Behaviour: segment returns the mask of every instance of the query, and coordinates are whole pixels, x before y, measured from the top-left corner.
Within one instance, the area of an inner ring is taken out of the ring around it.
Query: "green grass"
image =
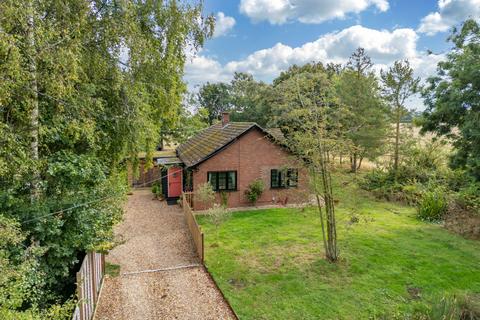
[[[120,265],[109,263],[107,261],[105,268],[105,274],[106,274],[112,277],[116,277],[119,276],[120,272]]]
[[[480,293],[480,243],[449,233],[439,225],[416,221],[414,208],[376,200],[360,190],[352,182],[345,186],[345,178],[341,177],[342,187],[337,186],[336,196],[340,201],[337,207],[338,232],[341,260],[334,264],[325,261],[318,215],[312,207],[303,211],[296,209],[275,209],[241,212],[235,213],[217,229],[208,221],[208,217],[200,217],[199,220],[205,233],[206,253],[206,263],[224,293],[241,319],[367,319],[385,314],[410,313],[416,310],[423,310],[445,296]],[[352,215],[359,216],[359,223],[350,223]]]

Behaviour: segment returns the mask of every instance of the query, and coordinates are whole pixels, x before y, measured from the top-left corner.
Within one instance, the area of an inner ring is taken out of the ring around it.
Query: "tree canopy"
[[[458,29],[454,29],[449,39],[455,46],[451,52],[447,54],[446,60],[438,64],[437,75],[428,79],[428,83],[423,92],[424,100],[427,108],[423,114],[423,131],[429,131],[451,138],[456,151],[451,160],[452,167],[465,169],[480,182],[480,27],[477,21],[468,20]]]
[[[88,1],[6,0],[0,2],[0,219],[6,219],[22,235],[11,240],[23,245],[0,249],[22,257],[16,250],[38,251],[36,271],[25,275],[35,291],[37,299],[27,296],[14,293],[22,279],[12,275],[12,281],[0,283],[2,292],[7,291],[23,300],[13,305],[0,300],[0,308],[46,308],[52,303],[69,298],[74,280],[72,272],[86,250],[105,250],[111,246],[113,238],[112,227],[121,218],[122,200],[126,186],[126,162],[137,160],[137,152],[154,150],[163,130],[171,130],[180,116],[181,100],[186,88],[182,78],[188,48],[195,50],[212,34],[213,18],[203,16],[201,3],[193,1],[124,1],[94,0]],[[45,275],[41,282],[35,281],[39,274]]]

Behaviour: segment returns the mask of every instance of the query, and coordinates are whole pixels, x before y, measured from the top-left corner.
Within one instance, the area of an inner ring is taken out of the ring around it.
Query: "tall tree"
[[[449,39],[455,46],[451,52],[447,54],[446,60],[437,65],[437,75],[428,79],[428,84],[422,93],[427,108],[423,115],[423,131],[430,131],[450,138],[453,142],[456,152],[452,158],[451,165],[456,168],[465,168],[478,181],[480,181],[480,57],[480,27],[477,21],[467,19],[459,30],[454,29]]]
[[[204,108],[208,111],[208,121],[211,126],[215,120],[219,120],[222,112],[229,111],[231,110],[231,103],[230,88],[228,84],[224,83],[208,83],[208,82],[200,88],[198,95],[198,103],[199,107]]]
[[[271,105],[270,100],[272,97],[272,91],[270,86],[262,82],[255,81],[252,75],[244,73],[235,73],[233,79],[230,84],[230,92],[232,108],[232,112],[231,116],[233,121],[244,121],[255,122],[261,126],[266,126],[270,118],[270,109]]]
[[[211,33],[213,20],[209,17],[202,17],[202,4],[190,1],[116,1],[102,0],[80,1],[75,0],[55,1],[44,0],[24,1],[5,0],[0,3],[0,215],[17,222],[26,235],[26,245],[33,240],[49,253],[38,257],[38,274],[44,276],[38,308],[69,295],[69,289],[74,280],[71,272],[83,251],[95,249],[107,249],[112,245],[114,224],[120,219],[125,183],[124,174],[126,158],[135,159],[139,150],[146,151],[154,149],[162,127],[170,128],[178,117],[182,94],[186,89],[182,79],[187,47],[198,48]],[[34,303],[26,301],[22,308]]]
[[[279,102],[280,109],[288,113],[288,118],[296,117],[301,119],[301,123],[286,121],[282,129],[287,133],[287,144],[304,162],[309,171],[311,192],[316,195],[317,205],[322,231],[322,238],[327,259],[333,262],[337,261],[339,254],[337,243],[337,237],[336,220],[331,177],[331,165],[329,161],[328,152],[334,150],[340,144],[338,132],[338,123],[332,117],[338,104],[333,86],[326,72],[312,72],[295,74],[277,85],[278,93],[282,93]],[[291,123],[295,127],[288,128]]]
[[[400,129],[400,125],[402,118],[408,114],[408,111],[405,107],[405,101],[411,96],[417,92],[417,89],[420,79],[413,76],[413,71],[408,60],[395,61],[393,66],[387,71],[381,71],[381,78],[383,86],[382,91],[386,100],[390,104],[395,124],[394,161],[393,168],[396,175],[398,171],[399,161]]]
[[[384,143],[388,126],[387,109],[380,95],[380,90],[378,82],[371,69],[373,65],[370,59],[363,48],[358,48],[351,56],[346,68],[336,78],[336,83],[337,93],[340,103],[346,106],[346,114],[342,119],[346,137],[352,142],[351,157],[351,171],[356,172],[361,167],[363,157],[374,158],[381,153],[381,148]]]

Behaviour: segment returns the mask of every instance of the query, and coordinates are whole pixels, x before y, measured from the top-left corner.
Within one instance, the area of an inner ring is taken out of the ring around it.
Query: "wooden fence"
[[[77,273],[77,287],[78,303],[75,309],[72,320],[91,320],[94,314],[95,309],[102,283],[105,272],[105,254],[93,252],[88,252],[83,261],[80,269]]]
[[[194,216],[191,206],[193,198],[193,193],[187,192],[189,193],[183,193],[182,198],[182,205],[183,211],[185,215],[188,226],[198,253],[203,265],[204,259],[204,235],[199,226]]]

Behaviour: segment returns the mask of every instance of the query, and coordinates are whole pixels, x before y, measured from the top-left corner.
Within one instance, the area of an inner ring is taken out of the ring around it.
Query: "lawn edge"
[[[210,272],[208,268],[205,264],[202,264],[203,267],[207,275],[212,282],[216,288],[220,293],[223,299],[236,320],[239,320],[239,318],[235,311],[232,307],[229,301],[223,292],[214,278]]]

